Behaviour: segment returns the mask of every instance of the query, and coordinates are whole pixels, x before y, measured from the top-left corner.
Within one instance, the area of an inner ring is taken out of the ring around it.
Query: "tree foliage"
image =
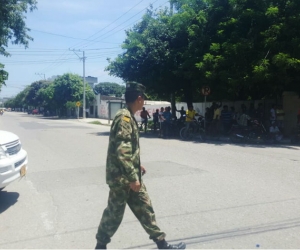
[[[82,78],[78,75],[68,73],[61,76],[55,79],[52,87],[48,89],[48,97],[53,98],[54,104],[51,99],[47,100],[53,103],[57,109],[61,109],[61,114],[63,114],[70,102],[74,103],[83,99],[83,83]],[[90,102],[94,100],[94,94],[92,90],[89,85],[86,85],[85,92],[86,106],[88,106]]]
[[[26,33],[30,30],[26,26],[25,21],[26,17],[24,15],[28,10],[32,11],[36,8],[37,0],[1,0],[0,9],[0,55],[7,56],[11,55],[5,49],[8,45],[9,40],[14,44],[21,44],[27,47],[30,40],[34,40]],[[3,84],[4,84],[8,77],[8,73],[2,69],[4,66],[0,64],[0,91]]]
[[[48,87],[50,83],[49,81],[41,80],[33,83],[27,88],[26,97],[25,95],[26,104],[33,107],[42,106],[43,106],[44,99],[38,94],[41,89],[44,89]]]
[[[52,111],[58,110],[61,116],[65,115],[67,108],[73,107],[77,101],[82,101],[83,97],[83,82],[81,77],[77,75],[68,73],[58,77],[53,82],[43,81],[34,82],[14,98],[5,103],[5,106],[8,107],[23,108],[28,106],[35,107],[42,107],[47,110]],[[86,107],[93,101],[95,96],[92,90],[89,85],[86,85],[85,95],[86,99]]]
[[[125,86],[120,85],[120,84],[108,82],[101,82],[96,85],[95,84],[94,90],[95,88],[96,92],[100,93],[100,94],[109,96],[114,95],[117,97],[121,97],[125,92]]]
[[[294,0],[242,0],[172,0],[174,12],[167,9],[157,10],[149,9],[140,22],[126,32],[126,38],[123,44],[124,52],[113,60],[109,59],[109,64],[107,68],[110,74],[126,80],[134,80],[142,82],[161,97],[168,98],[172,92],[181,97],[185,101],[203,100],[199,93],[203,85],[209,85],[212,90],[211,99],[256,99],[281,96],[282,92],[286,90],[300,91],[299,77],[300,65],[300,1]]]
[[[8,74],[4,69],[4,65],[0,63],[0,92],[1,90],[1,86],[6,84],[5,83],[5,82],[8,78]]]

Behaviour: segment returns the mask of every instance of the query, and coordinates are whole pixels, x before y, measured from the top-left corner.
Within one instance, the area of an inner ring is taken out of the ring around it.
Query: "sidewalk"
[[[98,122],[100,126],[101,125],[110,126],[112,124],[112,120],[111,119],[110,123],[108,119],[92,118],[88,118],[82,119],[84,118],[79,118],[78,120],[79,122],[92,124],[93,122],[97,124]]]

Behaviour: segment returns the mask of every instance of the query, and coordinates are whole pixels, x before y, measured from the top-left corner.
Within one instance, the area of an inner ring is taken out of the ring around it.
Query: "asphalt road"
[[[144,180],[153,203],[158,224],[167,234],[167,240],[171,242],[185,241],[189,249],[251,249],[255,248],[274,249],[295,249],[300,247],[300,148],[294,146],[234,145],[224,143],[198,143],[175,140],[166,140],[150,137],[142,137],[140,141],[142,163],[147,170]],[[28,173],[26,177],[10,185],[0,193],[0,249],[33,248],[46,249],[86,249],[96,247],[95,235],[102,213],[106,206],[108,194],[108,188],[105,183],[105,163],[109,132],[109,126],[89,124],[75,120],[53,120],[20,113],[10,112],[0,117],[0,129],[17,133],[29,155]],[[156,248],[128,207],[127,208],[122,224],[113,238],[109,248]]]

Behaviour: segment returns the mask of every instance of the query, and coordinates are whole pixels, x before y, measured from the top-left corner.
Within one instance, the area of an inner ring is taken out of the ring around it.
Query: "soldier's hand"
[[[134,181],[136,182],[131,182],[130,184],[130,188],[135,192],[139,192],[139,191],[141,187],[141,183],[138,181]]]
[[[142,175],[146,174],[146,170],[142,165],[141,167],[141,173]]]

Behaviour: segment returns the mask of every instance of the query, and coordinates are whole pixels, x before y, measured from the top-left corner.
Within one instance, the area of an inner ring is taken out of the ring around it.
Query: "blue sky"
[[[113,59],[122,52],[121,45],[125,38],[125,31],[141,20],[142,15],[146,12],[146,8],[152,4],[154,9],[169,6],[168,0],[50,0],[38,0],[38,9],[27,14],[26,24],[31,30],[29,34],[34,40],[29,43],[29,48],[25,49],[24,46],[14,46],[10,44],[7,50],[12,56],[7,58],[2,56],[0,60],[5,66],[5,70],[9,72],[9,80],[6,81],[7,87],[3,86],[0,93],[0,97],[11,97],[22,91],[25,87],[35,81],[57,75],[61,75],[65,73],[74,73],[83,76],[83,64],[78,57],[82,57],[84,50],[86,55],[85,76],[91,76],[98,77],[98,82],[108,81],[113,82],[122,83],[122,79],[111,77],[104,69],[108,64],[106,59],[109,57]],[[78,51],[72,52],[73,49]]]

